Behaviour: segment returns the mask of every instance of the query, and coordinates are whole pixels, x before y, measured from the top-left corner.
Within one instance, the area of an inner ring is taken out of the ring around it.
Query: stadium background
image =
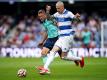
[[[107,44],[106,28],[105,27],[104,35],[101,34],[102,28],[101,29],[101,24],[107,20],[107,1],[97,0],[99,1],[93,0],[76,0],[72,2],[74,0],[62,0],[65,4],[65,8],[71,11],[75,14],[77,13],[77,12],[81,14],[81,21],[79,22],[73,22],[73,26],[77,31],[75,38],[75,42],[72,46],[77,49],[83,48],[81,49],[87,49],[87,51],[90,51],[91,49],[96,50],[96,51],[93,57],[99,57],[97,58],[89,58],[90,55],[87,56],[89,57],[85,59],[86,61],[86,67],[82,70],[78,69],[73,63],[71,63],[57,59],[56,58],[56,62],[53,63],[53,68],[54,68],[53,72],[51,76],[40,77],[37,73],[38,72],[34,69],[34,65],[35,66],[42,64],[42,62],[39,58],[8,58],[14,56],[10,56],[13,55],[16,57],[21,57],[17,55],[19,51],[20,54],[20,49],[27,49],[31,49],[29,53],[30,53],[33,48],[34,52],[34,54],[37,53],[38,55],[35,55],[33,57],[41,57],[40,56],[38,53],[40,50],[37,45],[42,38],[42,26],[37,17],[37,11],[42,8],[44,8],[44,10],[47,4],[52,6],[51,14],[55,13],[56,9],[55,8],[55,4],[57,0],[46,0],[48,1],[42,0],[0,0],[0,80],[6,80],[6,75],[8,78],[8,80],[19,80],[16,75],[18,69],[22,67],[26,68],[29,72],[27,78],[24,78],[24,80],[33,80],[37,78],[37,80],[41,80],[42,79],[46,80],[52,78],[51,80],[78,80],[76,79],[84,80],[88,79],[89,80],[93,80],[91,79],[98,80],[105,80],[107,79],[106,75],[107,67],[106,69],[107,64],[107,60],[103,57],[107,57],[107,52],[106,48]],[[88,46],[85,46],[84,36],[80,35],[80,34],[86,30],[86,28],[91,35],[86,35],[90,37],[88,41]],[[102,54],[101,53],[102,46],[100,45],[104,45],[104,50]],[[28,50],[25,50],[22,54],[26,55],[27,51]],[[60,66],[62,66],[63,64],[62,72],[60,72]],[[63,63],[61,64],[57,64],[59,60]],[[32,57],[28,55],[23,57]],[[59,79],[58,75],[61,76],[60,78]],[[68,69],[69,70],[64,70],[64,69]],[[37,48],[37,52],[35,50]],[[72,70],[70,69],[72,66]],[[64,75],[66,77],[62,77]],[[14,76],[13,78],[11,77]]]
[[[38,40],[39,42],[41,38],[40,36],[43,34],[40,34],[41,29],[40,28],[41,24],[38,22],[37,17],[37,11],[42,8],[46,9],[45,8],[45,6],[48,4],[52,6],[51,14],[52,14],[56,11],[55,8],[55,1],[51,2],[43,2],[45,1],[39,2],[40,1],[32,2],[15,2],[14,0],[10,0],[10,2],[1,2],[0,5],[0,32],[1,42],[0,46],[5,47],[9,46],[10,47],[14,46],[19,47],[24,47],[22,46],[29,47],[37,47]],[[73,12],[74,14],[78,12],[81,14],[81,19],[82,21],[78,23],[76,21],[73,25],[78,31],[76,41],[80,42],[79,47],[82,47],[80,46],[82,42],[85,43],[79,38],[82,37],[78,34],[80,33],[85,29],[83,28],[88,27],[90,32],[92,33],[92,37],[91,40],[95,43],[95,47],[100,47],[100,31],[101,31],[100,27],[101,21],[107,20],[105,19],[107,18],[106,16],[107,12],[106,7],[107,5],[105,1],[91,1],[81,1],[81,0],[74,3],[76,4],[69,4],[68,1],[65,1],[65,7],[69,10]],[[34,46],[32,42],[36,43],[34,44]],[[27,43],[26,45],[26,41],[28,41]],[[29,45],[28,43],[29,41]]]

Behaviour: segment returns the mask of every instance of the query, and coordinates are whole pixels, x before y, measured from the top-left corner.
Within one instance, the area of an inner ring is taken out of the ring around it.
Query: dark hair
[[[46,13],[44,9],[40,9],[38,12],[38,14],[42,13]]]

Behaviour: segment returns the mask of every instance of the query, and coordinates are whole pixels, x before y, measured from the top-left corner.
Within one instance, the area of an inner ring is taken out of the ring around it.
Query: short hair
[[[64,3],[62,1],[58,1],[56,4],[56,6],[61,6],[59,5],[64,6]]]
[[[43,13],[45,14],[46,13],[44,9],[40,9],[38,12],[38,14]]]

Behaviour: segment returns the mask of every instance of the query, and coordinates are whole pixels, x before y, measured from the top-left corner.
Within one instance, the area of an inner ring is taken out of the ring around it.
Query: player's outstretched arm
[[[51,6],[47,5],[46,6],[46,10],[47,18],[53,22],[53,24],[57,26],[57,21],[55,19],[54,15],[50,15]]]
[[[73,19],[75,21],[80,21],[80,14],[78,13],[76,13]]]
[[[46,6],[46,13],[49,14],[50,14],[51,6],[47,5]]]
[[[51,6],[47,5],[46,6],[46,12],[48,19],[51,19],[52,17],[52,15],[50,15]]]

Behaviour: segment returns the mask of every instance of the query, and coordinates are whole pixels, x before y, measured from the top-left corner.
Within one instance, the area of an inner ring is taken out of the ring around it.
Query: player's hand
[[[51,6],[47,5],[46,6],[46,11],[50,11],[51,10]]]
[[[43,42],[39,42],[38,46],[43,46]]]
[[[76,13],[75,17],[78,18],[80,18],[80,14],[78,13]]]

